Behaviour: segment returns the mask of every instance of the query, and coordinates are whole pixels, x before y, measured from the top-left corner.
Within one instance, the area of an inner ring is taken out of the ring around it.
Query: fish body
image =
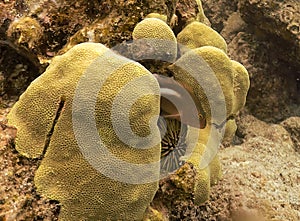
[[[175,119],[187,125],[198,128],[205,128],[206,124],[205,118],[199,116],[199,114],[191,95],[184,87],[171,77],[161,76],[163,75],[154,74],[158,82],[160,87],[161,99],[161,114],[164,118]]]

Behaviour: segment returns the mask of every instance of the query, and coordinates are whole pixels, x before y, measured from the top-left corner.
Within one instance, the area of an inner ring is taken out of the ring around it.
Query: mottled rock
[[[27,49],[19,46],[13,43],[8,40],[0,40],[0,96],[10,96],[19,95],[25,91],[25,90],[31,82],[44,71],[44,67],[40,64],[38,59],[36,55]]]
[[[57,217],[60,209],[58,202],[54,201],[50,201],[37,194],[33,181],[34,174],[37,168],[38,160],[31,160],[21,156],[13,147],[13,143],[16,133],[16,129],[6,124],[6,116],[10,109],[6,108],[4,109],[0,109],[0,162],[1,160],[0,169],[0,220],[37,220],[42,219],[46,221],[58,221]]]
[[[211,22],[212,27],[216,30],[216,31],[221,32],[225,25],[226,20],[235,12],[237,11],[237,4],[238,0],[226,1],[228,0],[205,0],[207,1],[203,1],[203,7],[205,14]]]
[[[218,30],[225,39],[228,44],[228,53],[231,57],[244,65],[247,69],[250,75],[251,83],[246,106],[249,111],[258,118],[268,122],[279,122],[291,116],[300,116],[300,111],[299,105],[300,79],[299,54],[299,42],[291,31],[286,21],[295,20],[299,13],[299,9],[295,10],[299,5],[299,1],[295,0],[283,1],[252,1],[254,0],[238,1],[214,0],[207,0],[203,4],[206,15],[211,20],[212,26]]]
[[[277,0],[248,0],[244,1],[240,1],[239,6],[242,17],[247,23],[255,27],[257,32],[261,31],[270,34],[269,38],[273,41],[277,42],[277,48],[278,56],[282,59],[296,65],[300,66],[300,2],[297,0],[289,0],[285,1]]]
[[[299,103],[300,103],[299,94],[299,85],[300,69],[292,66],[290,63],[282,60],[277,56],[275,42],[270,42],[267,34],[265,37],[254,35],[251,30],[247,29],[247,31],[238,32],[233,38],[228,45],[228,54],[234,59],[242,63],[248,70],[251,82],[246,105],[249,111],[255,116],[268,122],[279,122],[291,116],[299,116],[300,112]]]
[[[291,117],[285,120],[286,121],[281,122],[281,124],[290,134],[292,141],[293,141],[295,150],[300,153],[300,117]]]

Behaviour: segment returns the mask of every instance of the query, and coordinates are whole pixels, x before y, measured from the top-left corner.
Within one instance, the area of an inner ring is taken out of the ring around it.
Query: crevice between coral
[[[44,148],[42,154],[39,159],[42,160],[44,157],[48,149],[49,145],[51,141],[51,138],[55,129],[55,127],[61,115],[63,109],[65,105],[65,102],[66,100],[64,96],[62,96],[58,105],[58,108],[56,112],[54,120],[53,120],[51,128],[46,137]]]

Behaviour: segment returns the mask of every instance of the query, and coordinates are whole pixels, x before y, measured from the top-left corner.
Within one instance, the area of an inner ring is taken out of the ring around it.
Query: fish
[[[182,123],[193,127],[202,129],[206,127],[206,119],[200,114],[195,105],[197,103],[193,99],[190,91],[185,88],[172,77],[162,76],[164,75],[153,74],[157,80],[159,84],[160,88],[161,100],[160,105],[161,103],[161,111],[160,115],[167,119],[176,119]]]

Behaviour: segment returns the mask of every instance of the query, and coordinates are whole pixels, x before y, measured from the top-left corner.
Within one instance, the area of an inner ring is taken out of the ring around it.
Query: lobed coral
[[[158,181],[141,184],[129,184],[107,177],[92,167],[83,155],[76,140],[72,125],[72,112],[75,112],[76,118],[83,127],[77,129],[83,136],[87,136],[87,130],[91,125],[89,119],[84,115],[82,109],[74,110],[72,106],[76,85],[81,78],[87,75],[86,70],[95,77],[91,86],[94,87],[96,81],[105,82],[105,77],[97,67],[106,67],[112,72],[114,64],[119,66],[106,81],[97,97],[95,117],[99,134],[105,146],[115,156],[125,161],[136,164],[150,163],[159,159],[160,153],[160,145],[158,144],[148,149],[139,149],[131,148],[119,139],[114,131],[110,116],[114,97],[119,93],[121,88],[130,81],[141,76],[147,83],[144,87],[132,88],[132,90],[147,90],[157,94],[159,89],[154,77],[144,68],[140,65],[131,61],[124,63],[120,56],[114,55],[108,60],[107,48],[100,44],[92,43],[84,43],[74,47],[66,54],[56,57],[43,75],[34,81],[13,108],[8,117],[10,124],[16,125],[18,132],[16,140],[16,148],[22,154],[30,158],[44,157],[35,176],[35,184],[39,192],[51,199],[55,199],[61,202],[62,208],[59,218],[63,220],[106,220],[110,219],[131,220],[137,220],[142,219],[145,210],[151,201],[157,189]],[[130,120],[133,130],[144,136],[149,133],[148,122],[151,117],[159,113],[159,96],[146,96],[141,98],[131,110]],[[89,97],[84,94],[77,99],[84,103],[91,102]],[[159,173],[159,165],[156,170],[149,171],[155,175]],[[123,98],[125,103],[118,105],[126,105],[126,92]],[[159,133],[153,139],[159,140]],[[133,177],[139,175],[128,172]],[[120,107],[120,115],[124,110]],[[94,154],[95,159],[100,157]],[[107,166],[104,162],[101,166]]]
[[[83,43],[75,46],[63,55],[55,57],[46,71],[32,83],[13,108],[8,117],[9,123],[17,127],[16,149],[22,154],[31,158],[41,158],[42,162],[35,176],[35,184],[39,192],[49,198],[60,201],[62,205],[60,220],[141,220],[147,207],[153,199],[158,187],[159,159],[172,171],[180,167],[171,175],[173,183],[187,195],[192,195],[196,204],[200,204],[208,199],[210,186],[218,182],[221,172],[220,164],[216,152],[227,122],[231,121],[244,104],[249,84],[247,71],[240,64],[229,59],[226,53],[226,45],[214,30],[197,21],[190,24],[178,34],[177,39],[169,26],[162,20],[155,18],[147,18],[136,25],[132,35],[135,41],[145,40],[153,50],[153,57],[174,62],[167,67],[171,84],[175,81],[179,88],[173,87],[162,90],[161,85],[162,78],[153,76],[146,68],[139,64],[116,54],[101,44],[97,43]],[[167,128],[171,137],[182,124],[186,130],[179,139],[186,150],[180,150],[179,155],[165,147],[166,155],[161,157],[159,129],[156,124],[158,115],[163,113],[166,119],[166,128],[175,121],[174,128]],[[172,110],[173,106],[160,100],[160,96],[179,94],[177,98],[184,101],[180,90],[187,91],[196,107],[196,118],[199,128],[195,128],[187,116],[191,114],[185,108]],[[142,171],[124,166],[126,162],[133,165],[153,165]],[[162,159],[173,153],[174,162],[183,162],[176,165]],[[200,27],[204,34],[191,35],[194,26]],[[178,55],[177,41],[193,49],[187,50],[180,46]],[[143,91],[149,92],[130,102]],[[133,136],[127,131],[128,127],[137,136]],[[189,174],[193,174],[193,181],[188,181]],[[144,180],[139,179],[144,174],[149,178]],[[158,211],[150,216],[162,216]],[[101,152],[105,146],[109,152]],[[91,128],[95,129],[96,133],[90,133]],[[118,179],[125,176],[130,180]],[[86,151],[93,154],[86,156]]]
[[[158,60],[164,59],[168,61],[172,62],[176,59],[177,55],[176,37],[173,32],[170,28],[165,22],[160,19],[156,18],[146,18],[135,26],[132,35],[134,41],[143,40],[147,43],[151,45],[156,54]]]
[[[158,13],[152,13],[148,14],[145,18],[156,18],[161,20],[165,22],[166,24],[167,20],[167,16],[166,15],[162,15]]]
[[[182,44],[190,49],[198,48],[204,46],[213,46],[221,49],[226,53],[227,49],[227,45],[224,39],[224,38],[211,28],[208,26],[200,22],[194,21],[186,26],[178,35],[177,37],[178,43]]]
[[[196,105],[198,118],[201,126],[204,118],[208,124],[205,128],[198,131],[194,128],[189,127],[186,140],[181,137],[177,138],[177,145],[169,145],[169,148],[174,150],[168,156],[175,159],[171,165],[165,164],[170,162],[164,158],[168,157],[166,149],[172,137],[167,133],[162,143],[162,167],[174,168],[178,168],[178,164],[183,162],[192,165],[193,173],[190,166],[184,166],[177,170],[172,177],[171,182],[181,184],[176,188],[182,188],[184,192],[189,191],[194,197],[195,204],[200,204],[208,199],[210,185],[216,184],[220,177],[221,173],[220,163],[216,154],[220,138],[224,132],[225,139],[231,140],[236,130],[236,124],[234,118],[240,110],[245,104],[247,92],[249,88],[249,77],[246,69],[239,63],[230,59],[226,54],[227,48],[225,41],[219,34],[209,27],[202,23],[195,21],[186,26],[177,36],[177,42],[180,43],[179,48],[179,58],[172,64],[167,67],[167,71],[168,75],[182,86],[189,93]],[[148,25],[144,27],[137,25],[144,32],[154,29],[156,20],[147,19]],[[182,181],[184,174],[190,174],[195,173],[195,181],[188,184]],[[167,38],[161,38],[153,33],[152,35],[144,35],[140,38],[158,38],[157,42],[169,43],[158,40]],[[153,44],[153,51],[154,57],[161,54],[160,49],[156,49],[156,44]],[[179,130],[180,124],[171,129],[174,138]],[[192,133],[200,133],[198,141],[195,144]],[[161,109],[164,111],[169,108],[164,107],[165,102],[161,102]],[[183,120],[185,111],[184,107],[181,111],[181,120]],[[164,79],[157,78],[162,88]],[[167,125],[174,125],[173,120],[167,120]],[[174,93],[179,92],[179,90],[174,89]],[[153,28],[148,27],[153,24]],[[168,33],[172,30],[168,28]],[[184,144],[188,145],[184,149]],[[164,96],[162,89],[161,95]],[[185,140],[183,144],[181,140]]]

